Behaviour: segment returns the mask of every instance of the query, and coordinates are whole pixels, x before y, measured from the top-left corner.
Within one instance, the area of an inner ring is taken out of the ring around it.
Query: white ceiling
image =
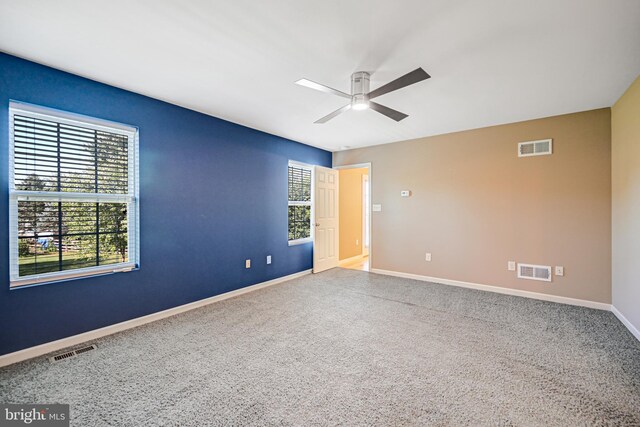
[[[281,136],[334,151],[535,118],[611,106],[640,72],[640,0],[331,0],[315,1],[289,0],[197,0],[181,1],[137,0],[84,1],[72,0],[0,0],[0,50],[8,53]],[[373,89],[420,66],[433,78],[375,100],[410,116],[399,124],[373,111],[350,111],[321,126],[312,122],[345,104],[344,99],[295,85],[295,80],[306,78],[349,92],[349,75],[357,70],[371,71]]]

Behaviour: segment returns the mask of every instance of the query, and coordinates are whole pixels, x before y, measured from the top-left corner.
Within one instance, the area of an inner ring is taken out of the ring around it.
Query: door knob
[[[320,223],[316,222],[315,225],[317,227],[321,226],[320,225]]]

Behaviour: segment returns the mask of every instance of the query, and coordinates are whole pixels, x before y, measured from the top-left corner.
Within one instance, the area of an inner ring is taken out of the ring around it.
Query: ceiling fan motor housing
[[[369,105],[369,101],[368,94],[370,90],[370,74],[366,72],[356,72],[351,75],[351,80],[352,108],[357,109],[366,109]]]

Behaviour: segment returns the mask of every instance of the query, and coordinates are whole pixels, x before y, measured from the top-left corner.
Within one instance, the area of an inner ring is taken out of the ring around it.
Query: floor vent
[[[547,155],[552,154],[552,139],[548,139],[546,140],[540,140],[534,141],[522,142],[518,144],[518,157],[525,157],[532,156]]]
[[[90,345],[92,346],[85,347],[75,350],[56,355],[49,358],[50,362],[56,362],[62,360],[68,359],[87,352],[93,350],[97,349],[97,345]]]
[[[552,282],[551,270],[551,266],[545,266],[526,264],[518,264],[518,278],[525,279],[534,280],[545,281]]]
[[[85,347],[75,350],[76,355],[77,355],[93,350],[97,349],[98,348],[94,345],[90,345],[92,346]]]

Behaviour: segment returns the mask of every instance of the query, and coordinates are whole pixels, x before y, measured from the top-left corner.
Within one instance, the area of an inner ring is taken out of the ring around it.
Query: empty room
[[[363,0],[331,1],[184,0],[88,1],[0,0],[0,426],[640,426],[640,0]]]

